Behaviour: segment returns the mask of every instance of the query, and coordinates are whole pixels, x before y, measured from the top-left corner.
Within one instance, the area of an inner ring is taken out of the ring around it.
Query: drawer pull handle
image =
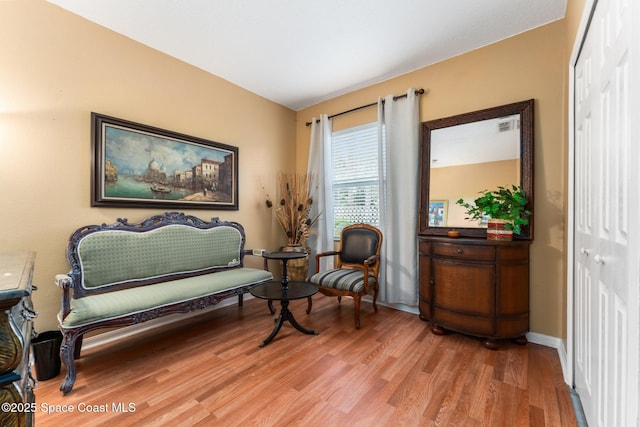
[[[461,249],[457,249],[457,253],[459,254],[463,254],[464,251]]]

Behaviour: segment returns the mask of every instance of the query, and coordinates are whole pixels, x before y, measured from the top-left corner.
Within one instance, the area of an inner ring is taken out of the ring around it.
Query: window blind
[[[333,198],[334,212],[334,237],[339,238],[342,228],[347,225],[355,223],[365,223],[380,227],[380,197],[379,193],[380,185],[378,135],[377,124],[373,122],[332,133]]]

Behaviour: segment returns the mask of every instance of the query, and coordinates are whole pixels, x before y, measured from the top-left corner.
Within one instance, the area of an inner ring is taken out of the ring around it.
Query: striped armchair
[[[383,237],[380,230],[368,224],[354,224],[344,228],[341,233],[340,250],[320,253],[316,255],[316,271],[308,280],[317,286],[322,294],[329,296],[337,296],[340,303],[342,296],[351,296],[354,300],[355,329],[360,329],[360,302],[362,296],[373,293],[373,310],[377,312],[376,302],[379,291],[379,285],[378,281],[380,261],[380,250]],[[336,268],[321,272],[319,271],[320,259],[326,256],[337,256]]]

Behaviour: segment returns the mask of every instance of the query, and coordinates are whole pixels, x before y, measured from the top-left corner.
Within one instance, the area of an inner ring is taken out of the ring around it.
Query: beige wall
[[[27,1],[22,2],[0,2],[0,166],[0,251],[33,250],[37,252],[34,282],[40,287],[34,296],[35,306],[40,315],[35,326],[39,332],[57,327],[55,316],[60,306],[60,291],[53,283],[54,275],[69,271],[65,256],[66,240],[77,227],[88,224],[112,223],[120,216],[135,222],[165,209],[90,208],[91,147],[89,114],[93,111],[239,147],[239,211],[191,210],[187,212],[208,220],[214,216],[240,222],[246,229],[248,247],[272,248],[281,241],[281,233],[264,204],[266,193],[274,194],[276,171],[294,168],[295,112],[267,100],[211,75],[112,32],[45,2]]]
[[[403,93],[410,87],[423,88],[429,92],[421,96],[421,121],[425,121],[533,98],[535,103],[535,240],[531,249],[531,331],[558,337],[565,337],[565,271],[563,259],[565,255],[564,227],[566,162],[566,121],[564,92],[566,83],[566,22],[561,20],[454,58],[426,67],[402,76],[322,103],[298,112],[297,133],[297,164],[300,169],[306,168],[308,152],[309,130],[305,122],[322,113],[332,114],[375,101],[380,96]],[[368,109],[355,114],[343,115],[335,125],[340,128],[375,119],[375,109]]]
[[[567,46],[566,44],[568,58],[569,60],[580,22],[585,11],[586,0],[568,0],[568,2],[565,14],[565,18],[567,30]]]

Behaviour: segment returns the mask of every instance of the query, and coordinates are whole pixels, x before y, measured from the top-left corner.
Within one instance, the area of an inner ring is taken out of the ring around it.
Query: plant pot
[[[487,232],[487,240],[502,240],[509,241],[513,240],[513,233],[511,229],[506,229],[506,223],[512,223],[512,221],[500,219],[489,219],[487,225],[488,223]]]
[[[292,259],[287,261],[287,274],[290,281],[305,281],[308,275],[309,263],[309,256],[311,249],[298,244],[299,245],[288,245],[281,248],[281,251],[288,252],[298,252],[307,253],[307,257],[298,259]]]

